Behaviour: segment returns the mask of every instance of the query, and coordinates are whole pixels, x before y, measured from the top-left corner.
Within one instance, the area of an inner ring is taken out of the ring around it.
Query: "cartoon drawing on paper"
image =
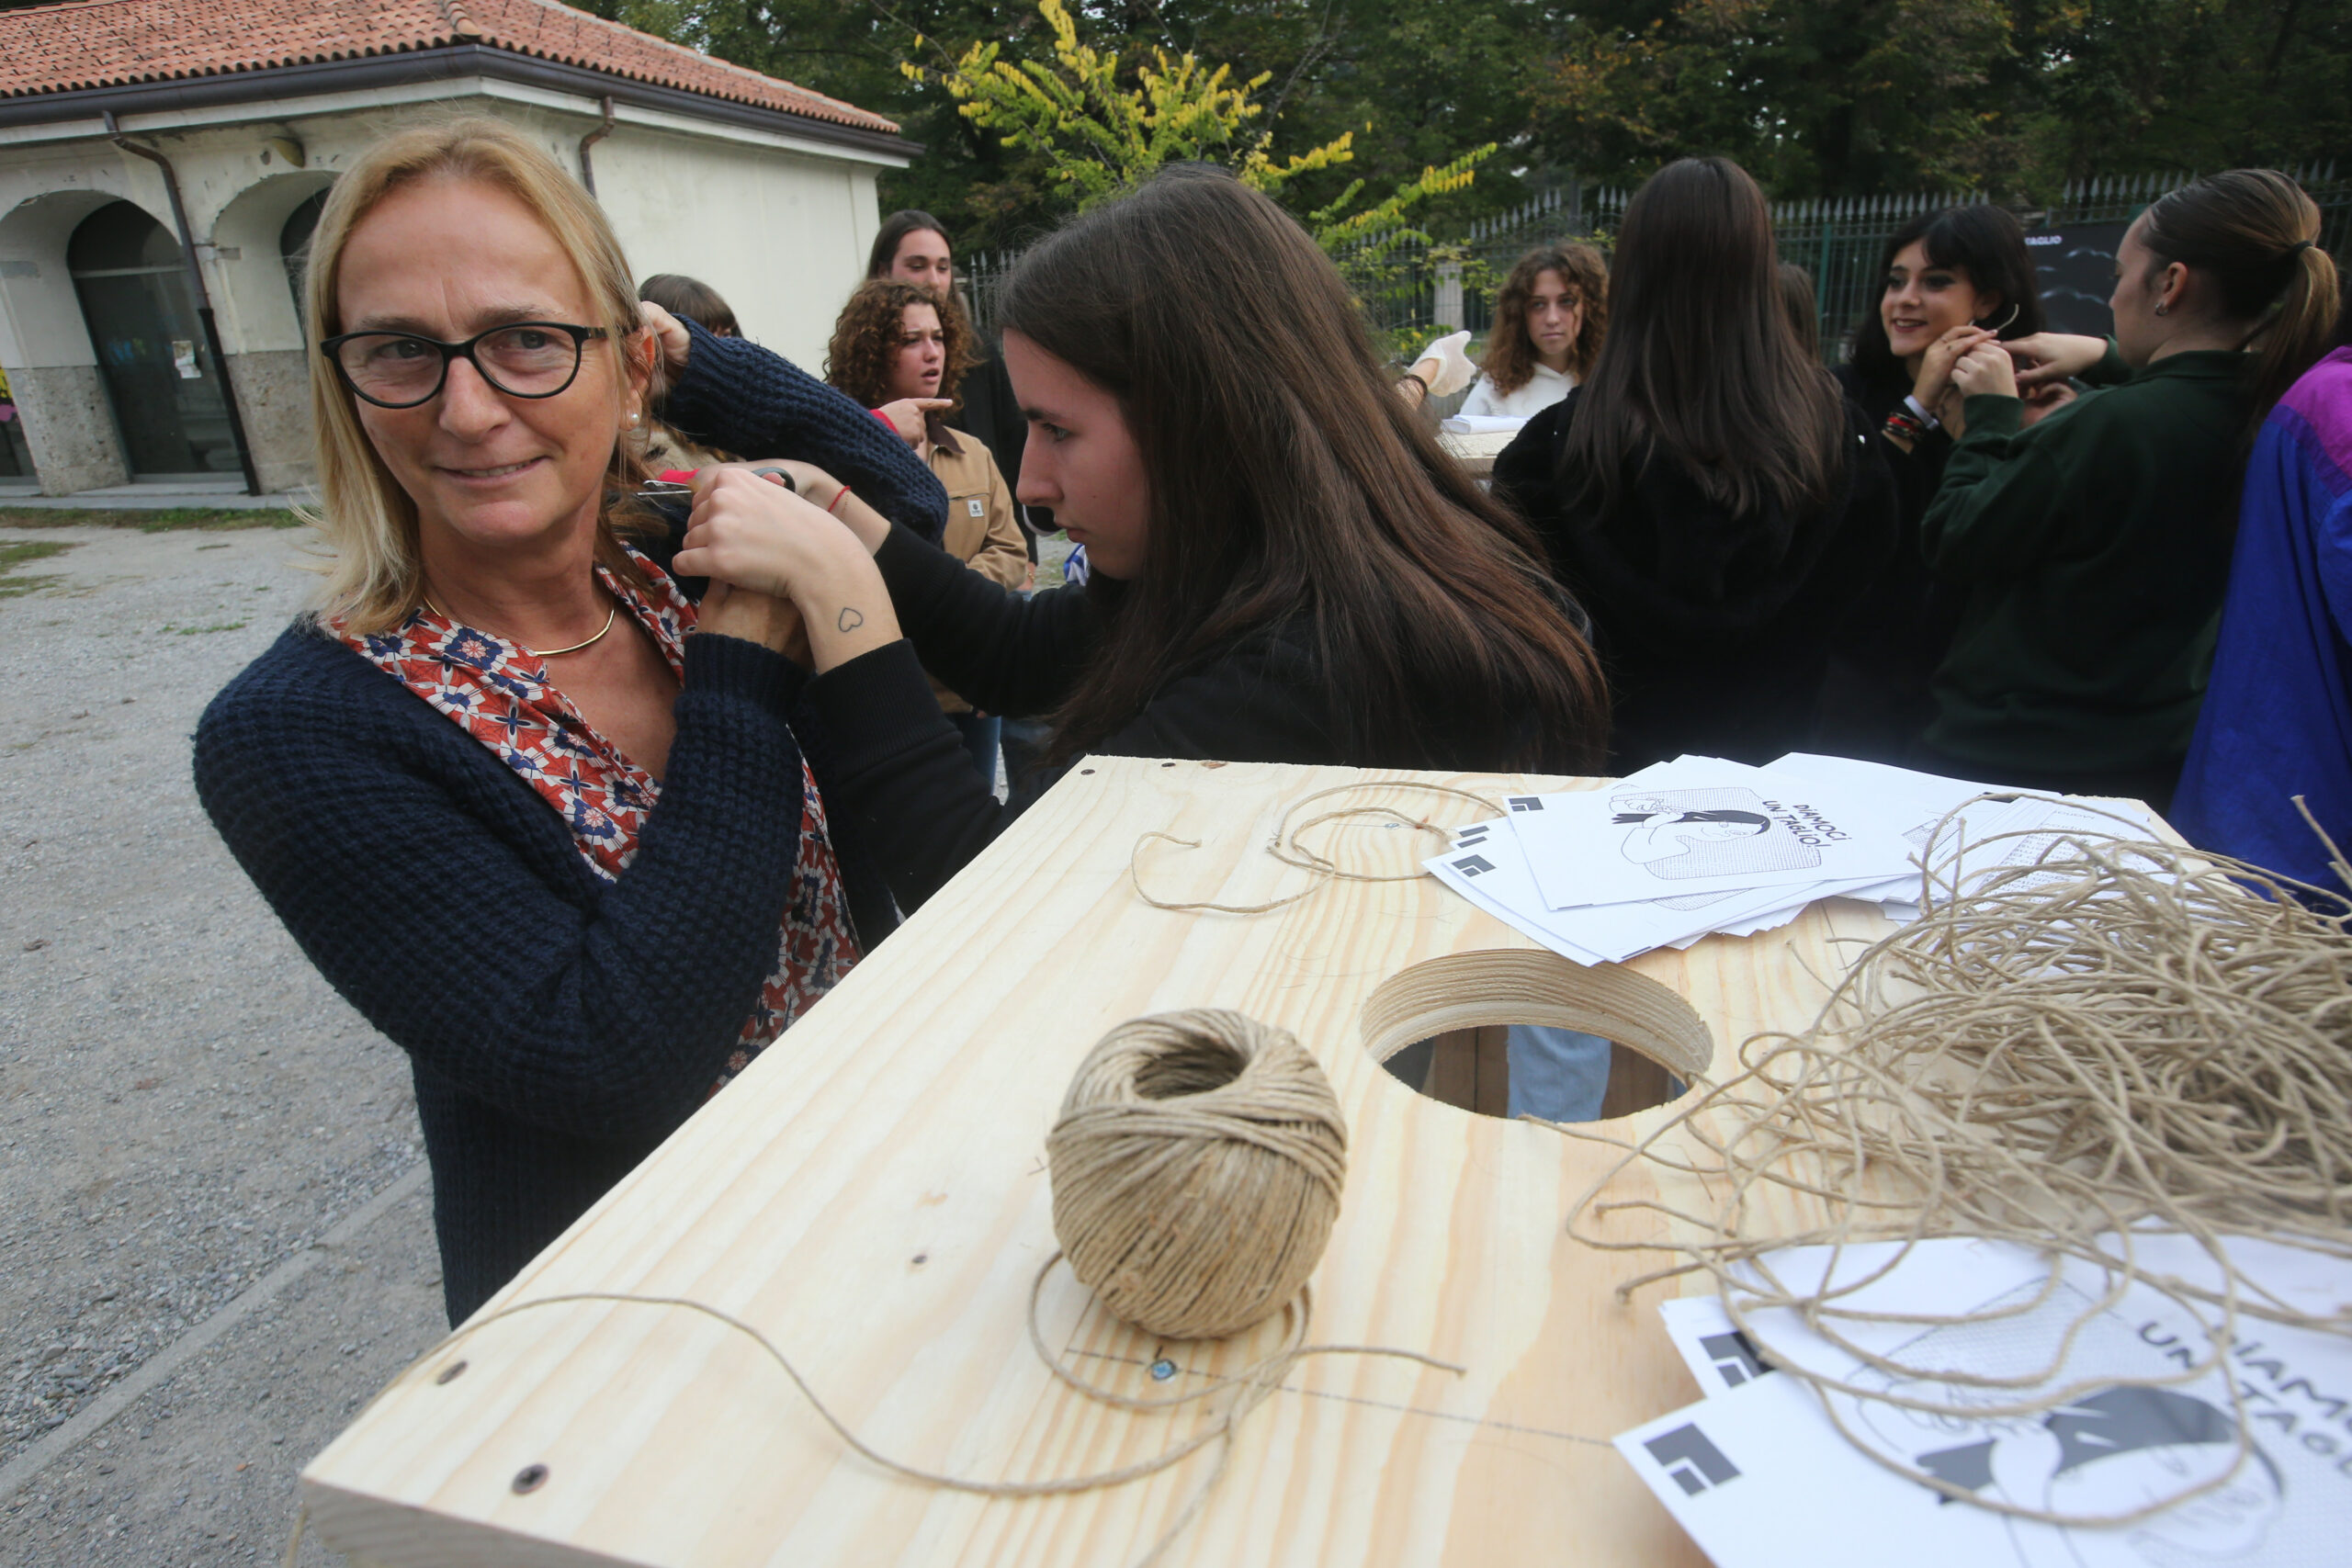
[[[1939,1480],[2014,1506],[2074,1517],[2127,1515],[2230,1469],[2236,1457],[2237,1426],[2213,1377],[2185,1389],[2129,1382],[2098,1388],[2050,1411],[1973,1418],[1910,1410],[1873,1398],[1848,1406],[1860,1429],[1885,1451]],[[1977,1309],[2030,1308],[2001,1319],[1934,1328],[1892,1353],[1891,1359],[1913,1366],[1968,1367],[1982,1376],[2015,1375],[2063,1353],[2069,1378],[2161,1375],[2169,1370],[2157,1344],[2108,1311],[2093,1314],[2069,1349],[2059,1349],[2064,1327],[2095,1303],[2070,1284],[2061,1284],[2047,1302],[2028,1307],[2041,1287],[2025,1286]],[[2266,1539],[2285,1508],[2285,1479],[2272,1460],[2255,1446],[2218,1486],[2132,1524],[2092,1532],[2117,1540],[2148,1568],[2203,1568],[2260,1561]],[[2074,1529],[2024,1525],[2011,1517],[2004,1522],[2019,1568],[2087,1568]],[[2015,1398],[2012,1389],[1863,1374],[1856,1383],[1952,1407],[1996,1405]]]
[[[1819,852],[1799,840],[1771,817],[1760,796],[1744,787],[1619,794],[1611,799],[1621,854],[1658,878],[1670,880],[1778,871],[1819,865]]]

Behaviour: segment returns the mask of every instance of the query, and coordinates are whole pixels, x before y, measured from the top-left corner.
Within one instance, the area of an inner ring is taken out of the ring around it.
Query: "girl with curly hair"
[[[1514,266],[1498,298],[1494,324],[1484,358],[1483,375],[1472,388],[1460,411],[1463,415],[1529,418],[1565,399],[1590,370],[1606,333],[1608,273],[1600,254],[1589,244],[1555,243],[1531,250]]]
[[[975,435],[949,429],[942,416],[956,407],[958,383],[975,363],[971,329],[962,310],[916,284],[888,277],[868,280],[854,292],[837,321],[828,350],[827,378],[834,387],[873,408],[904,400],[929,406],[916,452],[945,488],[949,500],[944,547],[970,570],[1000,585],[1017,590],[1028,585],[1032,568],[1025,536],[1017,522],[1012,491],[989,447]],[[975,765],[992,789],[995,782],[1001,719],[976,712],[970,704],[934,678],[932,682],[939,705],[962,734]]]

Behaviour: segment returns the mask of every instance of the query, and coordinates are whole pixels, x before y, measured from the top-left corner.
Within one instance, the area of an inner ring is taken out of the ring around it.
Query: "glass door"
[[[241,468],[231,434],[219,367],[205,345],[178,245],[163,225],[130,202],[114,202],[84,219],[68,243],[68,264],[134,476],[236,474]]]

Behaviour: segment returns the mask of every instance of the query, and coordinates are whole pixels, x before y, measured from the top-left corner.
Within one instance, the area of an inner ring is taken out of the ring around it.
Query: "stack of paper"
[[[1580,963],[1617,962],[1661,946],[1685,947],[1709,934],[1748,935],[1786,923],[1815,900],[1837,896],[1879,903],[1893,919],[1917,918],[1924,866],[1942,883],[1967,882],[2000,866],[2030,863],[2064,834],[2142,835],[2148,825],[2118,813],[1870,762],[1794,752],[1762,769],[1715,758],[1686,757],[1650,767],[1600,790],[1509,797],[1509,815],[1459,830],[1452,849],[1424,864],[1442,884],[1558,953]]]
[[[1789,1308],[1756,1314],[1757,1339],[1737,1332],[1719,1298],[1683,1298],[1662,1306],[1668,1333],[1707,1398],[1618,1437],[1615,1446],[1719,1568],[1978,1568],[2005,1563],[2075,1568],[2175,1568],[2341,1563],[2352,1528],[2352,1338],[2241,1316],[2222,1364],[2199,1370],[2213,1353],[2220,1314],[2136,1281],[2110,1302],[2105,1271],[2071,1258],[2053,1283],[2050,1260],[2018,1244],[1952,1238],[1922,1243],[1897,1261],[1893,1244],[1786,1251],[1765,1258],[1782,1281],[1856,1286],[1835,1305],[1879,1320],[1843,1319],[1844,1348],[1813,1331]],[[2284,1304],[2322,1316],[2352,1313],[2352,1269],[2332,1258],[2252,1238],[2227,1241],[2237,1272]],[[2136,1262],[2145,1273],[2215,1288],[2220,1272],[2199,1247],[2180,1236],[2134,1233]],[[2129,1525],[2052,1524],[1959,1503],[1902,1472],[1926,1473],[1988,1503],[2078,1520],[2129,1515],[2203,1483],[2210,1488]],[[1860,1392],[1827,1392],[1777,1370],[1758,1341],[1781,1360]],[[2253,1451],[2239,1453],[2240,1409]],[[1905,1370],[1890,1374],[1860,1351]]]

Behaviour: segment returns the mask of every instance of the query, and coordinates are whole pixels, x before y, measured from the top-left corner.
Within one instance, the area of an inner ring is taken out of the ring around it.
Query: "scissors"
[[[691,484],[657,478],[648,481],[636,492],[639,497],[646,499],[663,499],[674,497],[690,496],[693,492]],[[769,466],[753,468],[752,472],[779,484],[786,490],[797,493],[797,485],[788,471],[781,467]]]

